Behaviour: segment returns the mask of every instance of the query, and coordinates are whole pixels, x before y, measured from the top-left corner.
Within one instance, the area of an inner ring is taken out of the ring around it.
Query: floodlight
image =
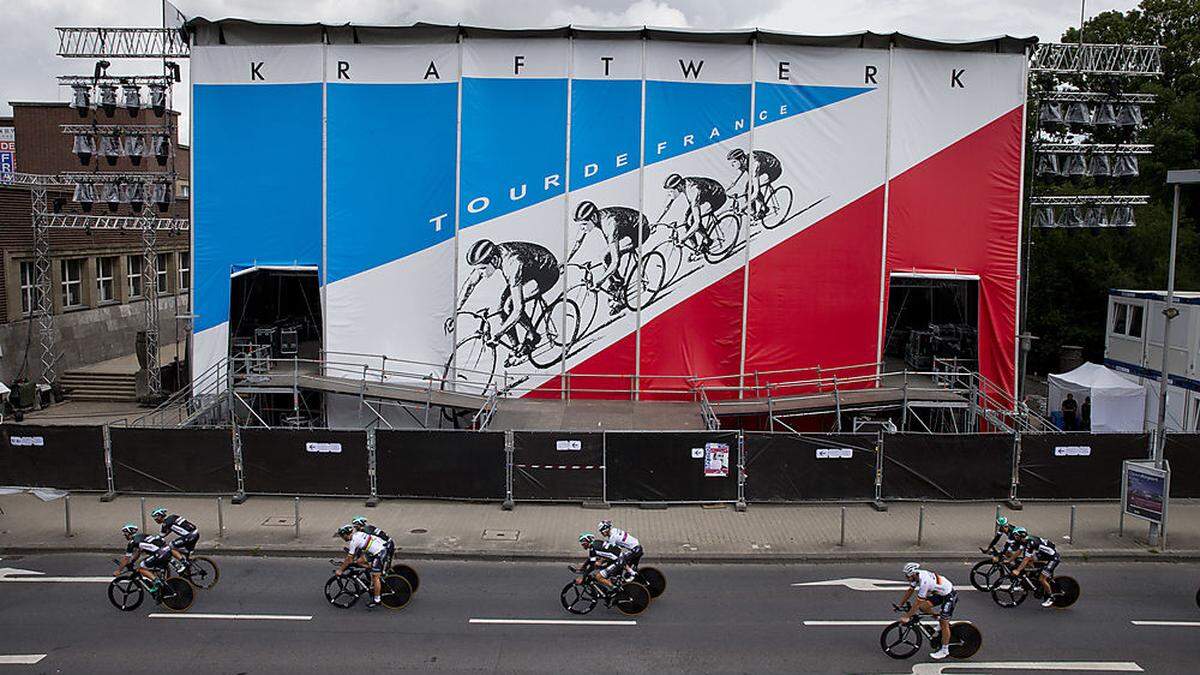
[[[126,191],[127,198],[133,212],[138,214],[142,209],[145,202],[145,184],[139,180],[128,184]]]
[[[150,105],[156,116],[161,117],[164,115],[166,108],[166,101],[167,97],[166,90],[166,85],[158,83],[148,85]]]
[[[155,134],[152,139],[153,149],[153,153],[159,166],[165,166],[170,153],[170,139],[168,135],[164,134]]]
[[[84,212],[90,212],[95,198],[95,192],[94,185],[88,182],[77,182],[75,186],[73,198],[80,206]]]
[[[1065,161],[1061,164],[1063,175],[1074,178],[1087,176],[1087,168],[1084,155],[1079,153],[1072,154],[1065,155]]]
[[[1050,101],[1046,101],[1042,104],[1039,116],[1039,121],[1042,126],[1059,125],[1064,123],[1064,116],[1063,107],[1061,103]]]
[[[1111,158],[1105,154],[1092,154],[1089,160],[1088,169],[1088,174],[1094,177],[1106,178],[1112,174],[1112,169]]]
[[[1080,101],[1069,103],[1064,120],[1069,124],[1090,126],[1092,123],[1092,116],[1087,103]]]
[[[123,96],[123,104],[131,116],[136,117],[142,106],[140,87],[135,84],[122,84]]]
[[[1082,210],[1078,207],[1072,206],[1065,209],[1059,221],[1059,225],[1066,227],[1083,227],[1085,222]]]
[[[1139,161],[1137,155],[1117,155],[1115,165],[1112,172],[1113,176],[1120,178],[1129,178],[1139,176]]]
[[[114,182],[102,184],[103,201],[107,204],[109,212],[115,212],[121,202],[121,191],[118,184]]]
[[[99,93],[99,103],[108,117],[113,117],[117,104],[117,85],[110,83],[104,83],[99,85],[98,89]]]
[[[1084,227],[1093,228],[1101,227],[1105,217],[1104,207],[1099,206],[1089,206],[1084,211]]]
[[[1110,225],[1118,227],[1132,227],[1136,224],[1132,207],[1124,206],[1120,206],[1113,209],[1112,216],[1110,220]]]
[[[172,200],[171,185],[165,182],[156,182],[153,186],[154,201],[160,212],[164,213],[168,210]]]
[[[143,156],[147,154],[147,149],[145,139],[142,134],[129,134],[124,137],[124,149],[125,153],[130,159],[133,166],[140,166]]]
[[[1039,176],[1058,176],[1062,175],[1058,161],[1058,156],[1053,153],[1039,153],[1037,159],[1036,174]]]
[[[89,85],[80,83],[72,85],[73,95],[70,107],[75,108],[81,118],[86,117],[91,105],[91,91]]]
[[[1135,103],[1127,103],[1121,105],[1117,113],[1115,123],[1119,127],[1140,127],[1143,123],[1143,118],[1141,106]]]
[[[1095,126],[1109,126],[1116,124],[1116,112],[1113,104],[1108,102],[1105,102],[1097,104],[1092,121]]]
[[[90,133],[74,134],[72,152],[79,158],[81,165],[87,166],[90,162],[96,150],[96,144],[93,136]]]
[[[1055,226],[1054,213],[1054,209],[1048,206],[1040,208],[1035,212],[1033,225],[1036,227],[1047,228]]]
[[[119,157],[121,156],[123,149],[120,136],[114,132],[100,136],[100,153],[105,159],[109,166],[115,166]]]

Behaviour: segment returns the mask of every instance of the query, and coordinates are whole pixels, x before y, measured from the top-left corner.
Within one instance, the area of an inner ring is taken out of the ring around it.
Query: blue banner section
[[[328,102],[328,269],[329,283],[404,257],[454,237],[454,182],[455,178],[457,82],[420,84],[328,84]]]
[[[641,127],[641,80],[573,80],[572,85],[571,189],[576,190],[640,168],[638,147]]]
[[[461,215],[460,227],[468,227],[527,207],[563,193],[565,184],[567,93],[567,79],[500,79],[464,78],[462,120]]]
[[[646,81],[646,109],[645,160],[648,165],[730,139],[749,131],[750,84],[717,84],[705,83]]]
[[[758,82],[756,86],[755,101],[758,112],[757,125],[767,124],[839,102],[875,90],[871,87],[855,87],[783,84]]]
[[[237,85],[193,85],[194,137],[200,141],[193,150],[196,220],[193,224],[195,241],[195,333],[229,320],[230,273],[235,265],[297,264],[314,265],[320,264],[322,240],[322,84]]]

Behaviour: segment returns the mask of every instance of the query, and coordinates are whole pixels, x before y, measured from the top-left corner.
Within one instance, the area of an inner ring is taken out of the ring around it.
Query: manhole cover
[[[428,530],[424,528],[416,528],[411,530],[410,531],[411,534],[424,534],[428,532]]]
[[[296,524],[293,516],[280,517],[278,516],[273,516],[265,519],[262,523],[263,526],[293,526]]]
[[[507,540],[514,541],[518,539],[519,535],[519,530],[508,530],[484,529],[482,536],[482,540]]]

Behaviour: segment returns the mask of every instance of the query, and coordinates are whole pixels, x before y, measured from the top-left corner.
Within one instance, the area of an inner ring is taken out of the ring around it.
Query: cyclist
[[[497,244],[487,239],[482,239],[471,246],[465,260],[473,269],[463,288],[463,294],[455,312],[461,311],[477,285],[499,271],[506,286],[501,295],[499,312],[503,320],[502,324],[492,335],[489,347],[497,346],[502,336],[509,337],[514,350],[506,362],[506,366],[514,365],[530,354],[541,340],[534,323],[526,308],[528,301],[543,298],[547,292],[557,284],[560,276],[560,267],[553,253],[543,246],[530,242],[504,242]],[[526,338],[523,342],[519,341],[516,329],[518,325],[524,327]],[[446,333],[453,331],[453,316],[445,322]]]
[[[933,572],[921,569],[917,562],[907,562],[903,568],[903,573],[910,585],[901,599],[900,607],[908,607],[901,621],[907,622],[920,612],[938,616],[941,632],[941,645],[939,649],[931,653],[931,657],[940,660],[949,655],[948,648],[950,640],[950,622],[958,599],[957,592],[949,580]],[[915,592],[916,600],[910,607],[906,604]]]
[[[387,550],[383,540],[376,536],[355,530],[354,525],[346,524],[339,527],[334,536],[339,537],[348,544],[345,548],[346,558],[336,571],[337,576],[343,574],[352,564],[357,563],[369,569],[372,583],[373,599],[368,603],[368,607],[374,607],[379,605],[381,601],[381,580]]]
[[[997,551],[1001,555],[1005,555],[1010,554],[1015,546],[1014,539],[1012,533],[1016,526],[1010,522],[1005,516],[998,516],[996,520],[996,528],[994,537],[988,545],[987,550]],[[1002,538],[1005,540],[1004,545],[998,550],[995,548]]]
[[[170,543],[171,552],[174,558],[181,561],[192,554],[199,539],[199,532],[196,525],[177,514],[168,514],[167,508],[155,508],[151,513],[153,520],[161,526],[161,534],[163,538],[174,536]]]
[[[584,563],[578,567],[571,568],[582,576],[576,579],[576,584],[582,584],[584,575],[590,574],[600,568],[596,578],[602,585],[611,590],[613,585],[609,577],[611,573],[616,571],[621,551],[618,547],[613,545],[589,532],[584,532],[579,537],[579,543],[588,553],[588,557]]]
[[[126,552],[121,561],[120,565],[113,576],[119,576],[127,565],[133,565],[144,553],[147,557],[139,563],[135,569],[142,576],[151,583],[151,591],[157,590],[159,583],[156,571],[165,570],[171,555],[171,549],[161,536],[143,533],[139,533],[139,527],[132,523],[127,523],[122,526],[121,531],[127,542]]]
[[[781,176],[782,168],[779,158],[768,152],[756,149],[750,154],[740,148],[735,148],[728,153],[727,158],[733,168],[739,172],[737,176],[727,189],[728,193],[733,194],[739,184],[745,179],[744,193],[754,218],[761,221],[767,214],[766,200],[773,184]],[[749,179],[751,159],[753,160],[753,180]]]
[[[669,210],[678,198],[683,197],[688,205],[684,216],[686,229],[679,241],[693,249],[688,261],[698,260],[709,243],[709,237],[703,227],[704,219],[715,217],[715,213],[727,202],[727,195],[721,183],[711,178],[703,177],[685,177],[672,173],[664,180],[664,188],[672,195],[663,214]]]
[[[639,540],[631,535],[626,531],[613,527],[611,520],[602,520],[598,525],[598,530],[606,539],[609,544],[617,547],[622,550],[616,563],[624,567],[626,580],[632,579],[644,552]]]
[[[647,218],[635,209],[622,206],[613,206],[598,208],[592,201],[582,201],[575,211],[575,221],[579,226],[579,236],[566,260],[571,261],[593,229],[598,230],[605,240],[604,266],[601,274],[590,279],[589,290],[593,290],[608,281],[610,312],[616,312],[621,305],[618,293],[624,282],[620,273],[621,265],[631,256],[636,261],[638,243],[647,240],[651,234]]]
[[[350,521],[357,532],[365,532],[383,540],[387,549],[386,556],[386,562],[389,563],[394,556],[396,546],[394,540],[389,536],[387,532],[376,526],[369,524],[367,518],[363,516],[357,516]],[[385,564],[385,570],[389,565]]]
[[[1053,543],[1049,540],[1041,537],[1029,536],[1025,528],[1014,528],[1014,538],[1023,556],[1022,561],[1013,572],[1013,576],[1019,577],[1028,566],[1033,566],[1039,571],[1038,580],[1046,596],[1041,605],[1046,608],[1052,607],[1054,603],[1053,593],[1050,581],[1053,577],[1054,571],[1061,559]]]

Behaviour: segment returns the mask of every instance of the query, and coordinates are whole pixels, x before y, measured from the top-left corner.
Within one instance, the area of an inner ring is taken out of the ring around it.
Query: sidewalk
[[[293,522],[295,502],[291,497],[253,497],[237,507],[224,500],[224,537],[218,535],[217,499],[213,497],[146,497],[147,525],[154,527],[148,511],[160,505],[181,513],[202,527],[201,549],[228,554],[335,555],[341,545],[331,537],[336,527],[356,515],[364,515],[395,536],[403,557],[570,560],[578,556],[577,536],[582,531],[594,531],[599,519],[610,519],[642,540],[648,557],[663,561],[789,562],[806,561],[978,558],[978,547],[989,543],[996,505],[983,503],[927,503],[921,545],[917,547],[919,504],[891,503],[886,513],[858,504],[846,506],[845,546],[839,546],[841,513],[840,505],[752,505],[743,513],[730,507],[673,506],[664,510],[622,506],[605,509],[584,509],[577,505],[518,504],[512,512],[493,504],[390,500],[370,509],[356,499],[302,498],[299,540]],[[1125,538],[1117,535],[1119,508],[1116,502],[1078,504],[1074,544],[1069,539],[1070,503],[1027,503],[1022,511],[1001,510],[1016,523],[1055,542],[1065,558],[1177,560],[1200,560],[1200,500],[1175,500],[1171,505],[1167,552],[1159,553],[1147,548],[1147,524],[1127,517]],[[64,499],[46,502],[25,494],[0,496],[0,554],[34,551],[117,551],[125,546],[118,529],[125,522],[141,523],[139,497],[124,496],[105,504],[94,494],[78,494],[70,499],[72,537],[65,536]]]

